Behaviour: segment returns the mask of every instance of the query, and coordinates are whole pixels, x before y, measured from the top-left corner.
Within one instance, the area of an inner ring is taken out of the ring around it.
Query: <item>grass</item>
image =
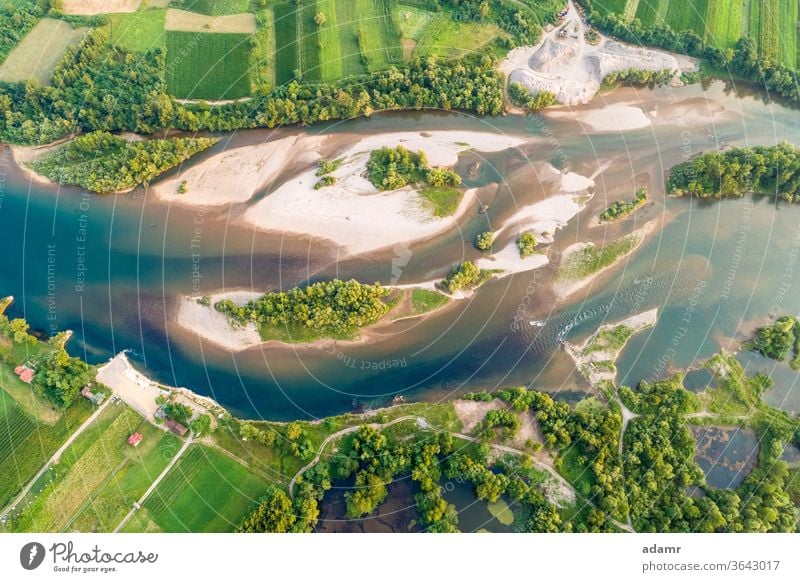
[[[396,28],[392,16],[392,2],[388,0],[355,0],[359,16],[359,34],[361,38],[361,50],[370,71],[385,69],[392,64],[403,61],[402,45],[399,32]]]
[[[297,9],[298,13],[298,27],[299,61],[303,82],[318,82],[322,80],[321,57],[321,47],[319,35],[319,28],[314,20],[317,13],[317,4],[316,0],[311,0],[300,5]]]
[[[0,81],[7,82],[22,82],[34,79],[43,85],[49,84],[56,66],[70,46],[78,45],[87,28],[74,28],[66,22],[49,18],[44,18],[19,42],[6,59],[0,66]]]
[[[742,0],[708,0],[706,19],[705,39],[712,44],[721,48],[733,47],[742,35]]]
[[[450,59],[460,58],[477,51],[488,45],[498,38],[504,37],[505,33],[496,25],[474,22],[458,22],[443,15],[439,18],[432,19],[423,32],[422,38],[418,41],[416,49],[417,54],[433,55]]]
[[[257,25],[255,14],[250,13],[220,16],[211,16],[175,9],[167,9],[165,26],[168,31],[231,33],[256,33]]]
[[[180,4],[183,9],[208,15],[214,16],[235,14],[248,12],[250,4],[250,0],[183,0]]]
[[[210,447],[195,444],[191,446],[125,527],[125,531],[204,532],[233,532],[269,486],[265,480],[237,461]]]
[[[128,52],[143,53],[156,48],[165,48],[166,44],[165,37],[165,31],[166,9],[148,9],[130,13],[108,14],[110,37],[110,43]]]
[[[631,336],[634,330],[624,325],[620,325],[613,328],[600,330],[597,333],[584,350],[584,354],[599,351],[616,351],[622,348]]]
[[[435,216],[440,217],[445,217],[453,215],[457,209],[463,196],[463,192],[457,188],[451,187],[443,187],[425,186],[419,193],[422,198],[426,201]]]
[[[400,34],[403,38],[407,38],[416,41],[420,39],[425,27],[435,15],[429,11],[416,6],[399,3],[395,5],[395,12]]]
[[[277,86],[288,83],[295,78],[295,72],[299,67],[299,44],[297,40],[297,12],[294,5],[287,2],[275,6],[273,10],[275,33],[275,77]]]
[[[426,313],[439,308],[449,303],[450,298],[443,294],[437,291],[425,289],[413,289],[411,297],[412,308],[416,314]]]
[[[0,391],[0,407],[2,407],[5,426],[0,431],[0,450],[4,451],[0,458],[0,507],[7,505],[13,498],[28,482],[70,435],[92,412],[93,408],[89,402],[83,399],[66,410],[53,425],[46,425],[37,422],[14,404],[5,391]]]
[[[166,37],[167,54],[166,79],[169,93],[177,98],[219,100],[240,98],[250,94],[249,56],[251,34],[217,33],[204,33],[177,31],[168,31]]]
[[[269,9],[263,9],[256,14],[257,30],[252,39],[252,49],[250,58],[251,66],[251,81],[253,92],[261,90],[265,93],[275,86],[276,73],[275,64],[275,33],[274,12]]]
[[[352,0],[335,0],[335,8],[338,25],[338,33],[339,53],[342,61],[341,68],[343,76],[361,75],[367,72],[366,60],[359,47],[359,31],[362,21],[362,16],[358,10],[358,4]]]
[[[149,454],[160,455],[153,445],[163,433],[150,425],[136,412],[122,403],[108,407],[66,450],[58,463],[45,473],[26,498],[27,506],[13,518],[13,530],[18,531],[60,531],[73,528],[77,517],[92,529],[113,530],[135,501],[149,486],[146,477],[137,479],[130,498],[116,498],[120,503],[102,503],[113,490],[115,484],[126,478],[132,465],[143,461]],[[140,448],[133,449],[125,442],[131,433],[136,431],[142,432],[151,443],[143,443]],[[94,519],[87,519],[91,516],[87,511],[95,511]],[[96,494],[99,495],[98,505],[93,505]],[[154,480],[158,472],[149,476]]]
[[[316,11],[309,26],[316,26],[316,33],[317,49],[319,54],[320,72],[320,79],[325,82],[329,82],[341,78],[343,74],[343,58],[339,38],[340,28],[337,16],[337,3],[333,0],[316,0],[315,7]],[[317,13],[323,14],[327,20],[323,26],[317,26],[313,19]],[[311,14],[308,10],[305,14]]]
[[[568,255],[562,262],[556,276],[557,280],[564,281],[574,281],[583,279],[612,265],[619,259],[632,251],[638,244],[640,240],[638,236],[631,234],[615,240],[601,247],[594,245],[588,245]]]
[[[593,473],[587,467],[585,459],[581,460],[581,455],[578,450],[577,446],[573,445],[564,450],[556,462],[556,467],[559,473],[584,497],[591,498],[595,480]]]
[[[764,58],[767,58],[774,62],[778,60],[780,45],[781,23],[781,0],[761,0],[760,15],[759,39],[758,42],[760,55]]]

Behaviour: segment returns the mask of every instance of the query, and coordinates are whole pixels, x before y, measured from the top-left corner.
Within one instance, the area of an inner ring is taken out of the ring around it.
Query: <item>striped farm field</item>
[[[760,55],[773,61],[777,61],[779,54],[781,27],[781,16],[780,12],[781,4],[781,0],[762,0],[759,13],[759,33],[758,42]]]
[[[45,424],[27,414],[4,390],[0,389],[0,420],[3,424],[0,435],[0,508],[5,507],[18,493],[72,433],[92,412],[93,408],[87,401],[77,402],[61,414],[53,424]]]
[[[250,95],[250,34],[176,31],[168,30],[166,36],[167,55],[166,72],[167,87],[170,94],[178,98],[215,100],[234,99]]]
[[[603,13],[624,14],[628,1],[629,0],[599,0],[593,4]]]
[[[383,69],[391,65],[402,61],[403,55],[400,33],[394,23],[392,16],[392,2],[388,0],[356,0],[357,9],[359,14],[359,33],[361,37],[361,48],[367,60],[368,66],[371,71]]]
[[[134,432],[144,432],[146,439],[154,441],[163,432],[151,426],[136,412],[122,403],[110,404],[77,439],[64,451],[59,462],[48,469],[26,497],[22,511],[13,517],[11,529],[15,531],[59,531],[71,529],[76,517],[86,510],[97,495],[109,487],[113,490],[116,480],[125,477],[131,464],[139,462],[149,454],[161,454],[150,445],[134,449],[127,444],[127,438]],[[126,513],[135,499],[126,500],[125,505],[105,506],[103,510],[106,519],[92,523],[98,528],[113,529]],[[147,486],[142,482],[139,495],[143,494]]]
[[[728,48],[734,46],[742,35],[742,0],[708,0],[706,19],[705,40],[720,48]]]
[[[288,83],[294,78],[295,72],[299,67],[299,44],[297,40],[297,11],[295,5],[288,3],[278,4],[273,8],[276,52],[275,56],[276,84],[280,85]]]
[[[343,74],[343,62],[342,47],[339,40],[341,29],[337,16],[337,8],[335,0],[316,0],[315,13],[324,15],[325,21],[323,25],[319,26],[312,19],[311,26],[316,26],[317,30],[316,39],[317,38],[320,67],[320,77],[322,81],[329,82],[341,78]]]
[[[705,33],[706,25],[706,17],[708,0],[687,0],[681,1],[670,2],[666,12],[666,24],[675,31],[679,31],[692,30],[702,37]]]
[[[319,33],[319,28],[314,20],[317,13],[317,1],[309,1],[302,3],[298,8],[298,39],[300,59],[300,68],[303,80],[307,82],[318,82],[322,80],[321,59],[321,49]]]
[[[125,527],[126,532],[154,531],[175,532],[233,532],[257,501],[267,491],[268,485],[266,481],[235,460],[209,447],[193,444],[175,465]]]
[[[779,20],[780,26],[779,61],[781,65],[794,68],[797,62],[798,8],[798,0],[781,0],[780,16]]]
[[[359,28],[363,18],[358,9],[358,3],[351,0],[336,0],[335,5],[338,28],[338,40],[340,47],[340,54],[342,61],[342,71],[344,76],[359,75],[367,72],[366,61],[359,47]]]
[[[183,0],[180,4],[183,9],[214,16],[244,13],[248,11],[251,0]]]

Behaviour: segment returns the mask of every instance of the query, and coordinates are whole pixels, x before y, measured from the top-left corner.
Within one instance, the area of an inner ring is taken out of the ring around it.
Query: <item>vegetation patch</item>
[[[633,201],[615,201],[606,209],[600,214],[599,218],[601,222],[607,222],[624,218],[631,215],[635,210],[644,205],[647,199],[647,192],[645,188],[639,188],[636,192],[635,197]]]
[[[269,485],[264,479],[239,462],[209,447],[195,444],[191,446],[148,498],[143,506],[127,524],[125,531],[200,532],[230,532],[235,530],[247,514],[253,503],[267,492]]]
[[[800,149],[786,142],[773,146],[763,146],[731,148],[723,152],[709,152],[682,163],[672,168],[667,184],[668,191],[675,196],[692,195],[701,198],[712,198],[741,197],[747,193],[756,193],[774,196],[792,202],[800,200]]]
[[[74,28],[69,24],[63,21],[49,18],[44,18],[35,25],[16,46],[0,66],[0,81],[12,83],[33,80],[45,85],[50,83],[56,66],[65,54],[70,46],[76,46],[86,32],[87,28]]]
[[[481,269],[471,261],[465,261],[454,267],[448,277],[441,282],[441,285],[450,295],[459,291],[467,291],[478,287],[492,278],[494,271],[491,270]]]
[[[131,13],[125,13],[111,14],[107,16],[111,43],[126,51],[138,53],[142,53],[159,48],[166,48],[165,34],[166,10],[155,8],[142,10]]]
[[[275,339],[287,342],[307,342],[322,338],[351,339],[356,336],[359,328],[375,323],[390,310],[384,299],[391,291],[378,284],[370,285],[351,280],[347,281],[335,280],[329,282],[312,283],[304,288],[296,287],[286,292],[268,293],[259,298],[252,300],[242,307],[236,306],[231,300],[221,300],[215,304],[215,309],[228,316],[232,322],[242,325],[248,322],[255,322],[264,340]]]
[[[179,0],[173,3],[186,10],[208,15],[214,16],[236,14],[248,12],[250,4],[250,0]]]
[[[783,361],[791,355],[790,365],[794,371],[800,369],[800,320],[792,316],[785,316],[778,319],[774,324],[758,328],[755,333],[753,339],[747,344],[748,348],[757,351],[763,355],[774,360]]]
[[[170,9],[166,12],[166,31],[202,32],[209,33],[232,33],[251,34],[256,32],[257,22],[254,14],[249,13],[221,16],[210,16],[181,10]]]
[[[78,137],[43,156],[32,164],[32,169],[58,183],[79,186],[90,191],[100,193],[125,191],[149,182],[158,175],[188,159],[193,155],[212,146],[216,140],[205,138],[174,138],[136,142],[130,142],[105,132],[96,132]]]
[[[250,94],[250,34],[232,33],[192,32],[168,30],[166,34],[167,59],[166,70],[167,89],[171,95],[184,99],[198,99],[219,100],[240,98]]]
[[[12,50],[36,25],[45,12],[37,3],[12,3],[6,2],[0,8],[0,64]],[[5,69],[1,66],[0,72]]]
[[[413,289],[411,295],[412,309],[417,314],[426,313],[437,309],[445,305],[450,302],[450,298],[443,294],[437,291],[425,289]]]
[[[287,2],[275,5],[273,9],[275,30],[275,43],[276,47],[275,58],[275,73],[277,85],[285,85],[295,78],[300,68],[298,35],[297,10],[293,4]]]
[[[571,253],[563,259],[562,263],[559,267],[556,277],[558,281],[575,281],[583,279],[600,271],[612,265],[620,258],[631,252],[640,243],[640,238],[633,233],[615,240],[601,247],[589,244]]]

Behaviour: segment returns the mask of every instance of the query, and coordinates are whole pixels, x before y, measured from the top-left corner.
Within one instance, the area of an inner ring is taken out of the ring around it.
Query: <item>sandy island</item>
[[[210,306],[201,305],[195,297],[181,297],[178,304],[176,322],[181,328],[194,334],[203,340],[229,351],[240,351],[263,343],[254,322],[243,326],[236,326],[232,325],[226,315],[216,310],[212,305],[223,299],[229,299],[238,305],[242,305],[255,298],[260,297],[263,293],[241,290],[217,293],[209,296],[211,302]]]
[[[564,341],[564,349],[570,355],[581,372],[593,386],[605,381],[614,381],[616,377],[616,368],[614,364],[628,340],[617,346],[607,344],[597,337],[602,334],[620,327],[625,327],[631,330],[630,336],[640,331],[654,326],[657,322],[658,310],[654,309],[635,315],[617,323],[603,325],[585,341],[579,345],[574,345]]]
[[[617,266],[622,260],[635,252],[647,238],[657,230],[657,220],[651,220],[629,234],[623,236],[636,236],[637,240],[634,246],[627,252],[621,255],[611,264],[583,278],[576,280],[559,281],[554,284],[553,289],[559,300],[563,300],[567,298],[590,285],[596,278]],[[593,243],[578,242],[566,248],[561,259],[562,263],[567,260],[570,255],[583,249],[588,246],[593,245]]]
[[[306,171],[284,183],[245,212],[244,220],[259,229],[289,233],[332,242],[340,247],[344,253],[353,255],[366,253],[403,243],[431,238],[453,227],[476,202],[476,190],[467,190],[454,214],[446,217],[435,217],[426,200],[410,187],[380,193],[365,176],[369,153],[376,148],[401,146],[413,151],[424,151],[431,166],[452,166],[457,162],[459,153],[471,149],[483,152],[494,152],[516,147],[526,142],[525,138],[486,132],[462,131],[434,131],[430,132],[400,132],[370,136],[353,136],[348,149],[331,157],[342,160],[341,166],[331,174],[338,180],[335,185],[315,190],[314,186],[317,182],[315,159],[310,161]],[[304,138],[299,138],[294,147],[304,148]]]

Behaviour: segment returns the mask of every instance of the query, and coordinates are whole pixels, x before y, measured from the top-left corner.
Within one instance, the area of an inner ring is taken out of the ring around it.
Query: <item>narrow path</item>
[[[118,533],[130,519],[133,515],[142,505],[158,485],[177,462],[187,449],[193,440],[193,436],[191,433],[179,451],[176,454],[167,466],[156,479],[138,501],[134,503],[134,506],[113,531],[113,533]]]
[[[49,468],[53,464],[58,462],[62,454],[87,427],[91,425],[94,421],[111,402],[113,398],[108,398],[93,414],[88,417],[86,421],[75,431],[71,435],[51,457],[29,482],[16,498],[0,514],[0,519],[4,518],[8,513],[15,509],[18,503],[24,499],[34,485]]]

